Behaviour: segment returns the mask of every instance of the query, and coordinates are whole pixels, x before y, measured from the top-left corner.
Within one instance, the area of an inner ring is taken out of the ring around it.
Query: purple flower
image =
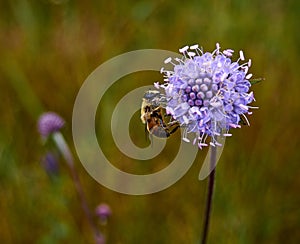
[[[55,175],[58,174],[59,169],[59,165],[58,160],[55,154],[48,152],[42,159],[42,165],[47,173],[51,176],[51,175]]]
[[[155,84],[156,87],[163,88],[168,102],[166,108],[167,113],[180,123],[181,127],[184,128],[184,135],[183,140],[188,142],[190,141],[187,137],[187,133],[195,133],[194,144],[197,142],[199,148],[209,145],[206,142],[207,137],[211,137],[211,146],[220,145],[217,140],[217,136],[232,136],[228,133],[230,128],[240,128],[241,117],[249,124],[245,114],[251,114],[248,109],[255,108],[248,105],[254,100],[253,92],[249,92],[251,85],[249,80],[253,74],[247,74],[248,70],[251,65],[251,60],[242,64],[238,63],[245,60],[242,50],[238,60],[233,62],[231,58],[234,51],[230,49],[221,51],[218,43],[215,50],[212,53],[208,52],[204,52],[196,45],[183,47],[179,50],[183,55],[181,59],[177,58],[173,59],[168,57],[164,62],[173,64],[174,69],[169,71],[162,68],[161,72],[164,74],[166,83],[162,85]]]
[[[95,213],[99,218],[102,224],[106,224],[107,220],[111,215],[112,213],[111,209],[109,205],[104,203],[102,203],[98,205],[95,210]]]
[[[63,126],[64,126],[65,122],[59,115],[53,112],[47,112],[45,113],[44,113],[40,116],[37,124],[38,130],[39,133],[44,137],[46,137],[52,133],[59,131]]]

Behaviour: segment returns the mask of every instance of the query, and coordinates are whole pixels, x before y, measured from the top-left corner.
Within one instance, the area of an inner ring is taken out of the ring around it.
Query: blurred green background
[[[246,57],[252,59],[253,64],[250,70],[257,77],[264,77],[265,81],[253,86],[259,110],[255,110],[250,119],[251,126],[233,131],[233,137],[227,140],[225,149],[217,168],[217,177],[208,243],[300,243],[300,202],[299,189],[300,185],[299,168],[300,157],[299,114],[300,103],[297,99],[300,88],[299,75],[300,34],[298,25],[300,13],[300,2],[296,0],[249,0],[158,1],[120,1],[14,0],[0,2],[0,94],[1,99],[0,134],[0,243],[92,243],[92,235],[79,203],[68,169],[61,159],[59,176],[49,177],[41,165],[41,159],[51,145],[43,146],[36,130],[36,121],[41,112],[52,110],[60,114],[67,122],[63,132],[73,150],[71,127],[72,109],[77,92],[86,78],[98,65],[119,54],[137,49],[152,48],[176,51],[184,45],[198,43],[210,52],[218,41],[223,48],[243,49]],[[199,151],[197,160],[185,176],[171,187],[161,192],[144,196],[130,196],[116,193],[104,188],[89,176],[77,159],[76,164],[91,210],[101,202],[106,202],[111,206],[113,213],[107,225],[98,227],[106,234],[109,243],[159,243],[198,243],[201,232],[207,181],[197,181],[198,173],[207,150]],[[98,109],[100,141],[108,158],[112,159],[122,169],[132,173],[147,173],[156,171],[165,166],[172,158],[180,141],[178,133],[169,140],[167,149],[157,158],[143,163],[125,157],[115,146],[108,131],[111,113],[118,99],[137,86],[148,85],[161,78],[157,72],[142,72],[120,80],[120,85],[111,88]],[[139,145],[145,146],[144,128],[137,113],[132,120],[132,136]]]

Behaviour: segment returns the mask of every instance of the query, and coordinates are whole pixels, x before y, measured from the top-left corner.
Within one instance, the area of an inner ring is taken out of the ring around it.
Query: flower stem
[[[71,173],[73,180],[74,185],[79,199],[80,199],[81,205],[90,226],[94,233],[95,243],[97,244],[101,244],[105,243],[104,238],[104,237],[97,228],[97,227],[93,220],[92,215],[87,203],[79,177],[77,172],[74,166],[74,162],[72,154],[64,138],[60,132],[57,132],[53,134],[53,138],[57,146],[65,160],[71,172]]]
[[[201,244],[206,244],[207,242],[208,233],[209,229],[209,224],[212,206],[213,191],[214,189],[215,176],[216,156],[217,148],[213,146],[211,146],[210,149],[211,149],[210,160],[210,165],[213,169],[210,174],[209,176],[208,183],[208,188],[206,206],[205,213],[205,217],[204,222],[202,239]]]

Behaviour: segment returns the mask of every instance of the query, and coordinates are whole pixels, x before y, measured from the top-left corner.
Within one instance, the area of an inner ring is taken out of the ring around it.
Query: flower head
[[[59,171],[59,165],[58,160],[55,154],[50,152],[49,152],[42,158],[42,162],[41,163],[45,170],[50,176],[55,175],[57,175]]]
[[[112,213],[111,209],[109,205],[104,203],[102,203],[98,205],[95,210],[96,215],[98,216],[102,224],[106,224],[107,220],[111,215]]]
[[[65,122],[59,115],[53,112],[48,112],[44,113],[39,117],[37,125],[39,133],[44,137],[46,137],[52,133],[59,131],[63,126],[64,126]]]
[[[241,117],[249,124],[245,114],[251,114],[248,109],[255,108],[248,105],[254,100],[253,92],[249,92],[251,85],[249,80],[253,74],[247,74],[248,70],[251,65],[251,60],[240,65],[239,62],[245,60],[242,50],[237,61],[232,61],[231,58],[234,51],[231,49],[221,51],[218,43],[215,50],[212,53],[208,52],[204,52],[196,45],[184,47],[178,50],[183,54],[182,59],[176,58],[167,58],[164,63],[170,63],[174,66],[173,70],[161,70],[165,77],[165,84],[161,85],[155,84],[157,88],[163,88],[168,101],[166,108],[166,112],[179,122],[184,129],[184,136],[183,140],[188,141],[187,133],[195,133],[195,138],[193,142],[198,144],[199,148],[209,145],[206,142],[207,136],[212,138],[210,143],[212,146],[221,145],[217,140],[217,136],[232,136],[228,132],[230,128],[240,128]]]

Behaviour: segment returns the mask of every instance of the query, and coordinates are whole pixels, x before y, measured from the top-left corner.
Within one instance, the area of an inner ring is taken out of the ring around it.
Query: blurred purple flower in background
[[[63,118],[62,118],[57,114],[53,112],[48,112],[44,113],[39,117],[37,125],[38,128],[38,132],[42,135],[40,136],[46,137],[50,135],[52,133],[57,132],[64,126],[65,122]]]
[[[42,114],[39,118],[37,123],[37,127],[38,131],[42,137],[44,139],[50,136],[59,151],[66,162],[70,170],[72,177],[73,182],[79,199],[86,218],[94,234],[94,239],[95,243],[100,244],[105,244],[105,239],[101,232],[98,229],[92,215],[87,202],[80,179],[74,164],[74,159],[71,151],[65,139],[60,130],[64,126],[65,122],[64,119],[54,112],[47,112]],[[58,166],[57,161],[53,154],[47,153],[43,159],[42,165],[43,165],[48,173],[57,170]]]
[[[166,95],[167,101],[166,112],[179,122],[184,131],[183,141],[191,142],[186,135],[192,132],[196,134],[193,143],[198,145],[200,149],[204,146],[208,145],[206,142],[207,137],[211,137],[211,146],[221,145],[217,140],[217,136],[230,136],[229,131],[230,128],[239,128],[241,120],[245,121],[249,125],[248,120],[244,114],[251,114],[249,108],[255,108],[248,105],[254,100],[253,92],[249,92],[251,85],[249,80],[253,74],[247,74],[248,70],[251,65],[251,60],[241,65],[237,62],[245,60],[242,50],[240,54],[238,61],[232,62],[231,57],[234,51],[231,49],[227,49],[221,52],[219,44],[217,44],[215,49],[212,53],[208,52],[204,52],[196,45],[183,47],[179,50],[183,55],[181,59],[177,58],[173,59],[168,57],[164,62],[174,64],[174,69],[170,71],[163,68],[160,70],[165,76],[165,84],[154,83],[157,90],[162,87]]]
[[[100,220],[101,224],[106,224],[108,219],[111,215],[112,213],[111,209],[109,205],[105,203],[102,203],[100,204],[96,207],[95,212],[96,216],[98,216]]]
[[[49,176],[56,175],[58,174],[59,170],[59,164],[57,156],[53,153],[49,152],[42,158],[41,163],[43,167]]]

